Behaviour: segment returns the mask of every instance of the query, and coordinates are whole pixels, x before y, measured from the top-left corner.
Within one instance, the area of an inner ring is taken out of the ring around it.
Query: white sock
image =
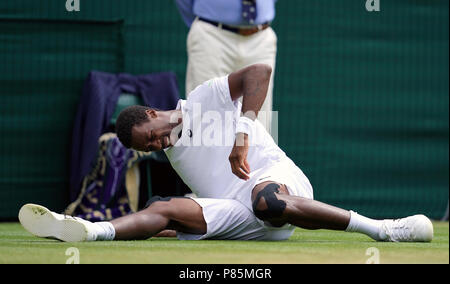
[[[380,240],[380,238],[379,234],[382,223],[382,221],[378,220],[371,219],[358,214],[356,212],[350,211],[351,215],[349,224],[347,228],[346,227],[346,231],[351,232],[357,232],[365,234],[369,236],[375,240]]]
[[[107,222],[103,221],[105,222],[98,222],[92,223],[95,225],[97,232],[97,241],[106,241],[113,240],[115,236],[115,229],[111,222]]]

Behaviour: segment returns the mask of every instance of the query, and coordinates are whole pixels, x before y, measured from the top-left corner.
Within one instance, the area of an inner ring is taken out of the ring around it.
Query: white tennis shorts
[[[181,240],[217,239],[228,240],[286,240],[294,233],[295,226],[288,224],[281,227],[274,227],[257,218],[254,214],[252,210],[245,206],[239,201],[231,199],[191,198],[195,201],[202,207],[203,213],[207,226],[207,232],[203,235],[188,234],[177,231],[177,237]],[[303,173],[292,161],[288,160],[273,166],[269,167],[259,174],[260,178],[256,184],[268,181],[273,181],[281,184],[285,184],[289,191],[290,195],[313,199],[313,190],[311,185],[306,177]]]

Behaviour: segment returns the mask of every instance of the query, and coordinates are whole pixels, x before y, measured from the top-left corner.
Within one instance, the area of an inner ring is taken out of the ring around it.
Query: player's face
[[[172,146],[170,139],[170,135],[172,129],[167,121],[160,115],[153,111],[153,112],[148,114],[149,118],[147,121],[138,126],[134,126],[132,129],[132,143],[131,147],[136,150],[141,151],[149,152],[150,151],[158,151],[166,148]]]

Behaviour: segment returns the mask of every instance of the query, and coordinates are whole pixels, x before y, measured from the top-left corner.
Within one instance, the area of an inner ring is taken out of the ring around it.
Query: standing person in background
[[[275,66],[277,47],[277,37],[270,25],[275,16],[275,4],[277,0],[176,0],[177,6],[185,23],[190,29],[187,39],[187,49],[188,59],[186,75],[186,97],[196,87],[211,78],[220,77],[249,65],[257,63],[263,63],[271,66],[275,71]],[[273,71],[266,98],[258,116],[259,120],[270,134],[272,134],[272,96],[274,72]]]

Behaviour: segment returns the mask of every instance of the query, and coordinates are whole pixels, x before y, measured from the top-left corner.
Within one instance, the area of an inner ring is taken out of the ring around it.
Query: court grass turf
[[[375,248],[379,251],[379,263],[449,263],[449,222],[434,222],[434,240],[430,243],[397,243],[375,242],[366,236],[361,234],[322,230],[309,230],[297,229],[289,240],[283,241],[220,241],[214,240],[192,241],[180,241],[175,238],[154,238],[143,241],[120,241],[73,243],[66,243],[55,240],[40,238],[33,236],[23,229],[19,223],[0,223],[0,264],[11,263],[49,263],[64,264],[73,254],[66,255],[66,250],[71,247],[78,248],[80,263],[135,263],[182,264],[272,264],[287,263],[291,264],[302,263],[347,263],[364,264],[371,256],[369,248]]]

